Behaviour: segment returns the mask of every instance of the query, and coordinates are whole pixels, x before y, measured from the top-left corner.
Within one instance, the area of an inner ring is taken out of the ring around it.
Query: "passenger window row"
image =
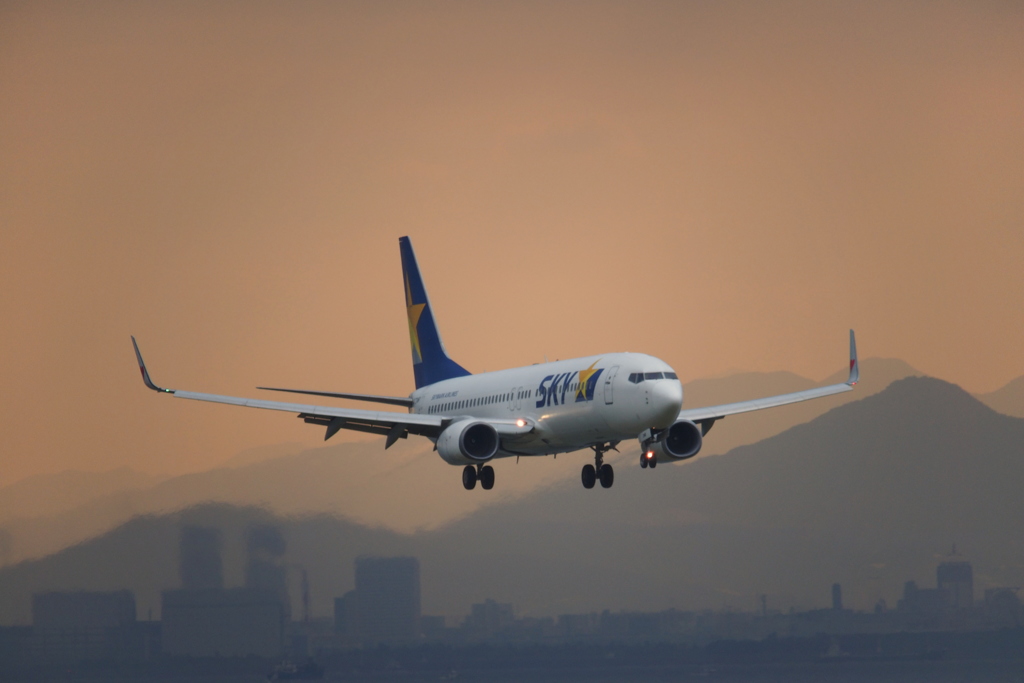
[[[433,414],[472,407],[487,405],[511,400],[512,393],[506,393],[487,397],[449,402],[441,404],[433,405],[428,408],[428,413]],[[516,392],[520,399],[529,396],[534,392],[530,391]]]

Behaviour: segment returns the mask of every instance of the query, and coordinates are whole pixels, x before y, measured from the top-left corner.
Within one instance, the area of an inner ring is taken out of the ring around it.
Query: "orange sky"
[[[1018,2],[922,3],[344,3],[247,2],[1,3],[0,14],[0,485],[37,472],[121,466],[168,474],[208,468],[247,447],[292,441],[317,445],[323,433],[287,415],[172,400],[142,388],[128,338],[137,334],[155,380],[169,387],[252,396],[256,385],[406,394],[413,384],[396,238],[411,234],[450,353],[473,372],[612,350],[646,351],[670,362],[686,380],[734,370],[788,370],[819,379],[842,367],[848,327],[857,328],[862,356],[893,356],[973,391],[989,391],[1024,373],[1024,39],[1024,5]]]

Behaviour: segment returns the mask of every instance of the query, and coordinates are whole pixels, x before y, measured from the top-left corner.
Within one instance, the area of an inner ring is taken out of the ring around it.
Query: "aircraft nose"
[[[654,426],[663,428],[673,423],[678,415],[682,405],[683,397],[682,385],[677,381],[667,379],[653,382],[650,388],[651,405],[654,410]]]

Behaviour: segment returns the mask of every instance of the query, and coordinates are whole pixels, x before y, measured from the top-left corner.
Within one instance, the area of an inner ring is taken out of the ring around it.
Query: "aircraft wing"
[[[413,403],[412,398],[375,395],[344,393],[280,388],[264,387],[256,387],[260,390],[273,391],[329,397],[352,400],[382,403],[407,407],[412,407]]]
[[[180,398],[247,407],[295,413],[307,423],[326,426],[325,441],[343,428],[345,429],[388,436],[385,447],[389,447],[398,439],[413,434],[436,438],[455,418],[448,416],[376,411],[262,400],[161,388],[152,382],[134,337],[131,337],[144,383],[150,389]],[[511,436],[528,432],[532,425],[519,426],[514,420],[487,420],[500,434]]]
[[[741,402],[685,410],[681,410],[677,419],[702,423],[703,431],[705,435],[715,420],[731,415],[765,409],[814,399],[850,391],[859,380],[859,368],[854,331],[850,329],[850,370],[847,382],[797,392]]]

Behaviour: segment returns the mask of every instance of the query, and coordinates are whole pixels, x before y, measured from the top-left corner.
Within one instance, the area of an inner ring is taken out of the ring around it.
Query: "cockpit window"
[[[635,384],[638,384],[648,380],[673,379],[678,380],[677,374],[673,372],[648,372],[646,373],[633,373],[629,374],[628,381]]]

